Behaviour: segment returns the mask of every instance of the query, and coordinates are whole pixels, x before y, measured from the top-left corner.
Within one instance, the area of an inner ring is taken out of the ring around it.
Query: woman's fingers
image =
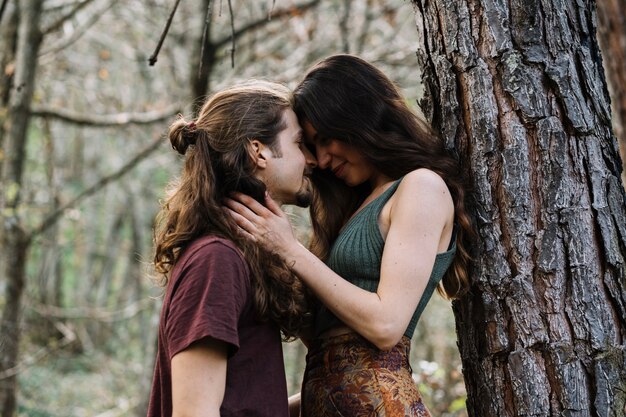
[[[238,192],[234,192],[231,194],[231,198],[246,207],[255,214],[259,216],[267,215],[269,210],[253,198],[247,195]]]
[[[229,209],[245,218],[250,221],[252,221],[259,215],[255,211],[250,208],[246,203],[230,198],[225,198],[224,203]],[[240,195],[243,196],[243,194]]]
[[[241,193],[233,193],[230,198],[224,198],[225,211],[227,210],[241,230],[254,241],[271,250],[278,250],[291,242],[295,239],[289,220],[276,202],[266,195],[267,208],[253,199]]]
[[[284,213],[276,201],[266,192],[265,197],[265,201],[268,209],[276,215],[280,217],[281,217],[285,214]]]
[[[223,210],[226,215],[230,215],[234,220],[241,232],[243,232],[248,235],[254,239],[254,234],[256,230],[256,226],[245,217],[228,207],[224,207]]]
[[[255,236],[245,231],[244,229],[240,228],[239,227],[238,231],[240,235],[253,242],[257,242],[257,240]]]

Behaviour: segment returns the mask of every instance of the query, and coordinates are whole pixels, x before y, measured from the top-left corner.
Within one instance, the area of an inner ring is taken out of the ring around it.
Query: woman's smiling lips
[[[345,161],[341,163],[332,170],[333,174],[337,177],[339,177],[343,171],[345,166],[347,162]]]

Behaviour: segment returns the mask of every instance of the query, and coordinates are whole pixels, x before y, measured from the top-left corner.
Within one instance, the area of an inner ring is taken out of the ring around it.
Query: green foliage
[[[448,412],[453,414],[462,412],[465,410],[467,397],[465,396],[463,397],[458,398],[452,402],[448,408]]]
[[[28,407],[23,405],[19,403],[17,413],[19,417],[61,417],[54,414],[49,413],[49,412],[32,407]]]
[[[4,197],[7,202],[11,202],[15,200],[17,196],[20,189],[19,185],[16,183],[12,182],[7,185],[5,189],[5,193]],[[4,215],[9,216],[8,212]]]

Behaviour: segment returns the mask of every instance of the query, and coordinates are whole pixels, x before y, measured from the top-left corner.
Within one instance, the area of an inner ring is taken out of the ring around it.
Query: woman
[[[462,240],[471,233],[471,224],[464,207],[464,191],[456,161],[446,153],[442,140],[409,110],[397,89],[383,73],[362,59],[347,54],[328,57],[312,68],[294,92],[295,109],[309,145],[315,150],[318,165],[313,176],[316,192],[311,211],[314,234],[310,252],[297,242],[286,217],[270,198],[266,208],[241,193],[226,202],[244,234],[281,256],[323,304],[316,311],[315,337],[309,349],[302,391],[302,416],[430,416],[412,379],[408,360],[410,340],[421,313],[436,287],[449,298],[459,297],[468,286],[467,269],[469,257]]]

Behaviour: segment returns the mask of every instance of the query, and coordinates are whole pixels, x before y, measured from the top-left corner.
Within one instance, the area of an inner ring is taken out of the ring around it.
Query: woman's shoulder
[[[409,211],[417,210],[427,212],[433,211],[448,217],[452,216],[454,212],[454,202],[450,191],[443,178],[438,174],[430,169],[420,168],[407,173],[402,179],[394,196],[392,211],[396,208],[404,207]]]
[[[416,219],[429,219],[428,222],[434,224],[441,221],[447,223],[452,221],[454,213],[454,205],[451,195],[443,178],[432,170],[421,168],[408,173],[401,179],[396,191],[381,213],[381,223],[388,226],[394,223],[401,227],[411,228]]]
[[[426,168],[419,168],[407,173],[402,179],[398,188],[398,192],[401,193],[418,191],[425,192],[429,192],[445,194],[449,194],[448,188],[443,178],[435,172]]]
[[[434,171],[422,168],[407,173],[402,179],[386,214],[389,224],[395,224],[402,229],[409,230],[413,227],[428,225],[427,227],[451,227],[454,220],[454,202],[451,194],[443,178]]]

